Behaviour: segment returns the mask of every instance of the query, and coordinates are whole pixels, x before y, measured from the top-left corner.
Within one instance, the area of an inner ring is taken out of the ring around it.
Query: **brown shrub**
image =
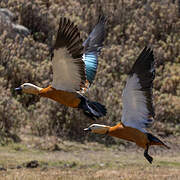
[[[43,0],[32,1],[22,0],[1,0],[0,7],[8,8],[14,12],[18,18],[17,22],[22,24],[29,28],[33,34],[21,41],[16,36],[16,39],[8,39],[5,31],[0,37],[0,70],[3,84],[3,90],[7,91],[25,82],[30,82],[45,87],[51,82],[52,76],[51,64],[49,54],[49,49],[53,42],[58,25],[59,16],[64,16],[68,17],[77,24],[81,31],[81,34],[84,39],[92,29],[98,18],[99,14],[103,13],[108,17],[107,32],[108,30],[106,41],[99,60],[99,67],[95,82],[87,94],[90,99],[98,101],[106,105],[108,112],[107,116],[96,121],[97,123],[110,124],[112,125],[120,121],[122,108],[121,94],[123,89],[128,72],[141,50],[145,45],[149,45],[153,47],[155,52],[157,71],[154,86],[155,97],[154,101],[156,109],[156,119],[164,123],[180,123],[180,98],[179,100],[180,92],[180,54],[180,41],[179,34],[180,22],[177,5],[168,0],[160,1],[155,0],[149,1],[90,0],[86,1],[80,0],[75,1],[71,0],[51,0],[47,1]],[[23,105],[18,108],[23,108],[27,112],[32,129],[32,133],[42,136],[45,134],[51,134],[72,139],[87,139],[82,130],[85,127],[89,125],[92,121],[83,115],[80,111],[68,108],[46,99],[39,100],[39,97],[24,95],[18,96],[12,90],[11,100]],[[101,137],[91,135],[89,139],[101,139]],[[173,133],[173,128],[170,128],[170,133]]]

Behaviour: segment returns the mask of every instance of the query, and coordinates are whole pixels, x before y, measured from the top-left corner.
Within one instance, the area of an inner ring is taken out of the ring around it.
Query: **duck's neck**
[[[44,88],[39,87],[35,85],[37,91],[39,92]]]
[[[32,88],[27,89],[23,89],[23,92],[30,94],[39,95],[40,92],[43,88],[37,86],[33,84],[31,84],[31,86]]]

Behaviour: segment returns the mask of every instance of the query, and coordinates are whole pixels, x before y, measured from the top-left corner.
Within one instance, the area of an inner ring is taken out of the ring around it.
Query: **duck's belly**
[[[142,132],[137,129],[129,127],[121,126],[119,126],[119,127],[110,132],[109,135],[119,138],[129,141],[134,142],[139,146],[145,149],[147,144],[149,144],[149,141],[146,134]]]
[[[80,99],[78,98],[78,94],[74,92],[68,92],[60,90],[57,90],[53,88],[50,86],[47,88],[42,89],[39,95],[43,97],[46,97],[54,100],[60,103],[61,104],[65,105],[70,107],[77,108],[80,102]]]

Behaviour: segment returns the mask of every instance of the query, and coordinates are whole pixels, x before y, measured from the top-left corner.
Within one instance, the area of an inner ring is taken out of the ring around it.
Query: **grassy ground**
[[[148,163],[143,156],[143,150],[136,148],[138,147],[133,146],[127,149],[123,145],[118,146],[104,147],[106,146],[96,143],[89,143],[83,144],[75,142],[71,142],[67,141],[59,142],[55,145],[54,141],[56,141],[53,137],[44,139],[39,139],[35,137],[24,141],[20,144],[10,144],[7,146],[0,146],[0,179],[15,180],[15,179],[28,180],[63,180],[67,179],[78,180],[92,180],[97,179],[102,180],[131,179],[135,180],[140,179],[180,179],[180,162],[179,139],[174,138],[168,141],[168,144],[172,147],[170,151],[159,147],[151,148],[150,154],[153,156],[154,160],[153,164]],[[27,161],[37,160],[39,164],[37,168],[26,168]]]

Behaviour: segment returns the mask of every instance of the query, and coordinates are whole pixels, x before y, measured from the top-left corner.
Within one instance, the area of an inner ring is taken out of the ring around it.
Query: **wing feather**
[[[140,130],[144,132],[145,130],[144,128],[150,127],[152,125],[154,118],[154,110],[152,100],[152,95],[153,81],[155,77],[154,58],[153,51],[149,48],[145,47],[144,49],[137,59],[132,68],[128,76],[125,88],[124,88],[122,96],[123,106],[122,118],[121,120],[124,125],[139,129]]]
[[[83,44],[84,48],[84,51],[83,58],[85,62],[86,67],[86,71],[87,79],[90,84],[92,83],[95,77],[98,65],[98,56],[100,52],[101,48],[102,49],[105,36],[105,25],[106,19],[104,16],[100,16],[98,22],[91,33],[90,34]]]
[[[54,47],[54,52],[53,50],[54,55],[52,59],[53,63],[53,79],[52,86],[56,89],[68,91],[72,92],[81,90],[81,88],[85,86],[86,77],[85,70],[85,65],[83,60],[82,59],[83,46],[82,45],[82,39],[80,38],[80,34],[78,29],[69,19],[65,18],[61,17],[63,18],[60,18],[59,27],[56,40]]]

